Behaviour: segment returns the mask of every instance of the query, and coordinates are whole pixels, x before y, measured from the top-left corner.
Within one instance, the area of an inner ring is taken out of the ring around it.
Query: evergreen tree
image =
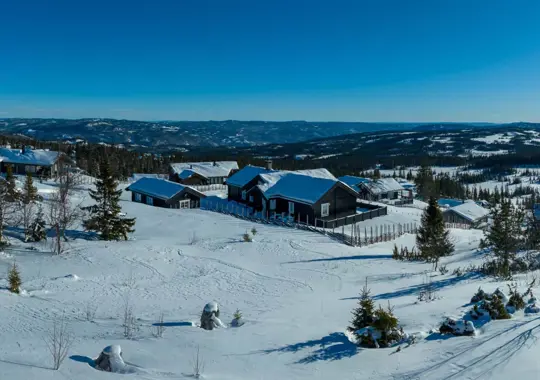
[[[367,284],[367,278],[366,282],[362,290],[357,308],[353,310],[353,319],[349,328],[348,327],[349,331],[355,332],[370,325],[373,321],[373,316],[375,309],[374,300],[371,298],[370,291]]]
[[[487,231],[485,242],[487,247],[491,248],[494,258],[493,263],[497,273],[493,273],[508,279],[511,275],[510,265],[515,258],[517,253],[523,246],[523,232],[521,228],[524,216],[521,211],[513,206],[510,200],[503,200],[501,204],[493,209],[492,214],[493,222],[490,229]]]
[[[373,178],[375,179],[379,179],[381,178],[381,174],[379,169],[378,168],[374,170],[373,174]]]
[[[416,244],[420,254],[425,260],[434,263],[434,269],[437,270],[438,264],[440,257],[450,255],[453,251],[454,247],[449,238],[449,232],[445,227],[443,216],[437,201],[434,197],[430,197],[429,204],[422,217],[421,224],[416,237]]]
[[[28,236],[31,236],[32,241],[37,242],[47,239],[46,223],[44,219],[43,211],[41,206],[39,206],[38,211],[33,222],[29,227]]]
[[[90,196],[97,204],[88,208],[91,214],[90,219],[84,221],[84,226],[86,230],[98,232],[103,240],[114,240],[123,239],[127,240],[127,234],[134,232],[133,227],[135,224],[135,218],[122,218],[119,216],[121,209],[119,202],[122,190],[117,190],[118,183],[114,179],[108,162],[103,161],[99,169],[99,176],[96,185],[96,190],[89,190]]]
[[[417,192],[419,196],[423,199],[427,199],[429,196],[434,195],[435,190],[434,189],[435,187],[433,175],[431,168],[423,165],[420,168],[416,176],[415,181]]]
[[[9,287],[10,292],[18,294],[20,293],[20,287],[22,284],[22,282],[18,268],[15,262],[14,262],[12,267],[11,268],[8,273],[8,277]]]
[[[19,200],[20,196],[20,194],[16,186],[15,177],[13,174],[13,170],[12,166],[8,165],[6,171],[6,175],[7,197],[8,201],[13,202]]]
[[[33,184],[33,178],[32,176],[29,172],[26,176],[25,184],[24,185],[21,196],[21,200],[24,204],[28,204],[32,202],[35,202],[38,198],[38,194],[37,189]]]

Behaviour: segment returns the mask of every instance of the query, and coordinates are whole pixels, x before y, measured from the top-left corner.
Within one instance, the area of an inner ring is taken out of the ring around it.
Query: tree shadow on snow
[[[152,326],[172,327],[180,327],[187,326],[192,327],[194,323],[190,322],[164,322],[162,323],[153,323]]]
[[[93,368],[95,368],[95,364],[94,360],[86,356],[76,355],[74,355],[69,357],[71,360],[82,363],[86,363]]]
[[[10,364],[15,365],[26,367],[34,368],[43,369],[49,370],[53,368],[50,367],[47,367],[33,364],[25,363],[18,362],[9,360],[4,360],[0,359],[0,363]]]
[[[320,339],[307,341],[289,345],[274,349],[259,351],[266,354],[277,353],[284,353],[288,352],[295,353],[301,350],[312,348],[318,348],[307,356],[295,362],[295,364],[308,364],[320,361],[333,361],[351,357],[355,355],[361,350],[353,343],[341,332],[335,332]]]
[[[304,263],[317,262],[321,262],[342,261],[355,260],[378,259],[391,259],[393,255],[356,255],[354,256],[345,256],[337,257],[323,258],[307,260],[296,261],[286,262],[282,264]]]
[[[423,283],[416,285],[399,289],[396,291],[384,293],[379,294],[373,297],[374,300],[385,300],[418,294],[418,293],[427,286]],[[483,276],[479,273],[475,273],[471,272],[463,275],[464,276],[455,277],[434,281],[430,284],[435,291],[438,291],[444,288],[455,285],[462,281],[477,279]],[[343,298],[340,300],[349,300],[358,299],[358,296],[354,297]]]

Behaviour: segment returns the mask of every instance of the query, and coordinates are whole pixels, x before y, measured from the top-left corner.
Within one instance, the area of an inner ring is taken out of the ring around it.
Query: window
[[[249,202],[253,203],[254,202],[254,198],[251,194],[249,197]]]
[[[330,212],[330,203],[325,203],[321,205],[321,217],[325,217],[329,216]]]
[[[288,205],[289,214],[294,214],[294,202],[289,202]]]
[[[190,208],[190,200],[182,200],[180,201],[179,202],[179,208],[182,209],[186,209]]]
[[[246,200],[247,198],[247,193],[244,189],[244,191],[242,191],[242,195],[240,196],[242,196],[242,200]]]
[[[30,165],[26,165],[25,168],[25,172],[28,173],[36,173],[37,169],[36,171],[36,166]]]
[[[148,196],[146,198],[146,203],[149,205],[153,205],[153,198]]]
[[[270,202],[270,210],[275,210],[276,208],[276,201],[275,199],[271,199]]]
[[[142,200],[141,194],[140,193],[136,193],[134,194],[135,198],[135,202],[141,202]]]

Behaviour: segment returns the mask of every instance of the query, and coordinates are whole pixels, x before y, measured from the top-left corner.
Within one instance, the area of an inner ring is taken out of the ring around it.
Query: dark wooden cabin
[[[206,197],[204,194],[190,187],[162,179],[154,178],[142,178],[129,186],[126,190],[132,192],[132,202],[143,203],[157,207],[170,208],[199,208],[201,199]]]

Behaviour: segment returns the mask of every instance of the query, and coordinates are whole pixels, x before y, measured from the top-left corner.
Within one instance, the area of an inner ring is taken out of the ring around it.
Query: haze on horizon
[[[0,61],[0,117],[113,118],[140,120],[276,120],[403,122],[485,122],[540,121],[540,25],[537,21],[540,5],[537,0],[411,1],[389,0],[385,1],[349,0],[311,2],[278,0],[271,2],[203,0],[136,2],[127,1],[9,0],[0,4],[0,35],[3,57]]]

